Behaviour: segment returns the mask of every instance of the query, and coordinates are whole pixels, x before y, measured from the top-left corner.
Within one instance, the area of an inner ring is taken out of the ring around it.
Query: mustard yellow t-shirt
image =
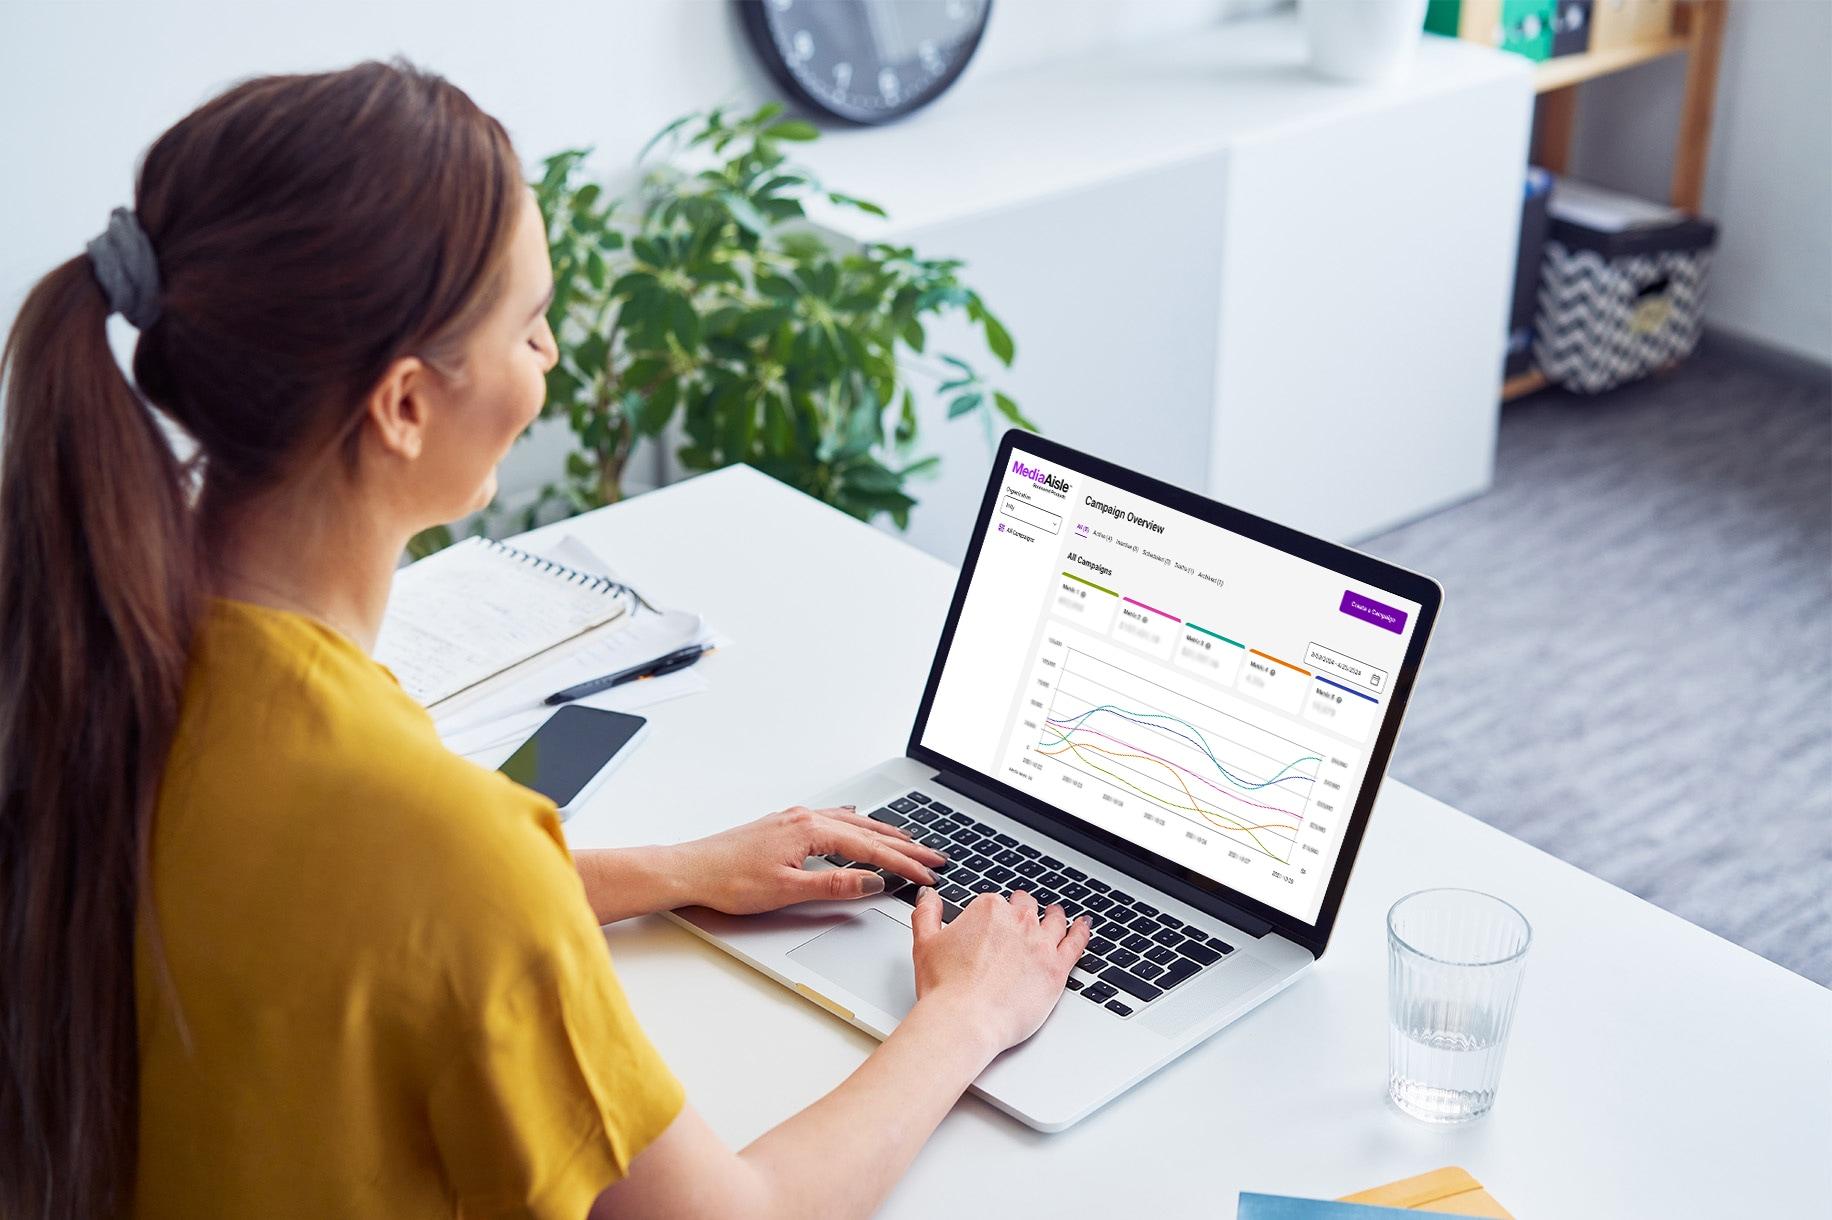
[[[183,1026],[156,974],[144,926],[136,956],[141,1066],[137,1214],[144,1217],[309,1217],[536,1216],[582,1220],[591,1203],[680,1112],[683,1092],[633,1019],[547,800],[444,750],[425,711],[348,638],[306,617],[240,602],[216,601],[192,655],[181,720],[157,808],[152,858],[155,910]]]

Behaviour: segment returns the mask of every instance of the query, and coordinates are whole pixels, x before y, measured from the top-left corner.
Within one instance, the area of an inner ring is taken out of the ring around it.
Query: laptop
[[[1016,429],[1003,436],[905,750],[805,801],[814,808],[850,804],[949,856],[938,885],[949,920],[977,894],[1023,890],[1093,919],[1093,939],[1039,1033],[996,1059],[972,1086],[975,1094],[1038,1131],[1063,1130],[1289,986],[1324,953],[1443,594],[1430,579]],[[685,927],[873,1036],[885,1038],[915,1003],[909,926],[918,888],[889,873],[885,893],[863,901],[809,903],[766,915],[737,917],[692,907],[673,915]],[[1294,463],[1293,480],[1340,478],[1329,469]],[[849,866],[835,856],[806,863],[811,869]]]

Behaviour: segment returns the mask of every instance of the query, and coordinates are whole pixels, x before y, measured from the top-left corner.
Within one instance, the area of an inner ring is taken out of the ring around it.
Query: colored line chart
[[[1113,790],[1115,803],[1139,802],[1203,827],[1283,864],[1290,864],[1324,757],[1322,752],[1204,702],[1134,670],[1065,643],[1034,752]]]

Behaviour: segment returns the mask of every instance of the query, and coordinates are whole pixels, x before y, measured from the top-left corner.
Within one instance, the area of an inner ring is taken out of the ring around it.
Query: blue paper
[[[1394,1220],[1400,1216],[1416,1220],[1420,1213],[1412,1210],[1354,1203],[1241,1192],[1236,1220]],[[1433,1213],[1441,1217],[1446,1213]]]

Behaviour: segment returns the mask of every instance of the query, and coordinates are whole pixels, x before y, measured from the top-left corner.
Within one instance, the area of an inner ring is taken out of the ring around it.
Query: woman
[[[369,64],[335,74],[256,79],[210,102],[159,139],[141,166],[135,210],[32,290],[8,341],[0,521],[0,1216],[31,1217],[264,1215],[851,1215],[870,1211],[989,1058],[1036,1031],[1089,934],[1023,895],[982,897],[944,929],[932,889],[915,911],[916,1007],[894,1035],[834,1092],[736,1154],[719,1145],[635,1024],[605,956],[599,923],[693,902],[741,913],[882,889],[865,870],[803,871],[805,857],[836,850],[929,884],[940,856],[850,810],[791,809],[699,843],[568,856],[550,803],[443,750],[426,715],[369,656],[405,539],[489,501],[497,462],[537,413],[555,344],[543,318],[552,290],[542,222],[504,131],[450,84],[407,68]],[[132,390],[111,358],[104,322],[115,311],[139,330]],[[143,396],[184,433],[193,458],[177,462]]]

